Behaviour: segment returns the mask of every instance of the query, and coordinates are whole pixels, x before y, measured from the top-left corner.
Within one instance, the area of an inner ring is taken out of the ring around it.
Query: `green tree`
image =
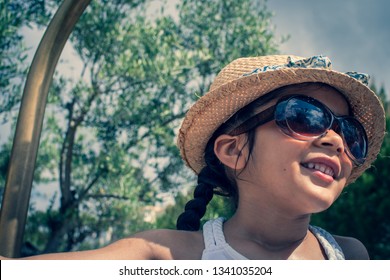
[[[0,108],[0,113],[3,118],[3,122],[7,120],[8,114],[3,114],[10,111],[19,104],[21,95],[20,81],[23,81],[26,73],[26,68],[24,65],[26,58],[26,48],[23,43],[23,39],[20,31],[21,27],[34,23],[39,24],[47,20],[49,15],[43,1],[0,0],[0,87],[1,91]]]
[[[390,186],[388,182],[390,166],[390,135],[386,133],[381,150],[377,159],[369,169],[359,178],[352,184],[347,187],[339,198],[331,208],[324,212],[313,217],[313,223],[322,226],[334,234],[349,236],[353,236],[363,242],[367,248],[372,259],[390,259],[390,198]],[[378,91],[374,86],[373,89],[381,98],[386,108],[386,127],[388,128],[390,124],[390,116],[389,103],[386,99],[385,91],[383,87]]]
[[[192,192],[186,193],[179,192],[175,197],[174,203],[170,205],[165,208],[163,213],[157,216],[155,223],[155,227],[157,228],[176,229],[176,222],[178,217],[184,210],[185,205],[189,200],[193,199]],[[208,205],[206,212],[204,216],[201,221],[201,225],[208,220],[213,219],[220,217],[230,218],[234,214],[235,210],[234,205],[230,198],[215,195]]]
[[[185,189],[192,185],[193,175],[184,167],[175,144],[175,135],[181,119],[191,102],[207,91],[211,80],[224,64],[240,56],[262,55],[276,52],[276,44],[270,23],[271,14],[263,1],[214,1],[204,4],[200,1],[181,1],[174,16],[162,10],[151,15],[143,1],[126,0],[104,1],[92,1],[77,24],[70,39],[84,65],[79,79],[72,80],[57,73],[50,92],[38,158],[34,188],[40,183],[49,183],[58,189],[51,199],[52,203],[45,211],[38,210],[35,205],[31,206],[26,227],[25,241],[31,251],[24,254],[34,254],[40,252],[64,251],[97,247],[116,239],[153,226],[144,222],[144,207],[160,202],[159,193]],[[60,206],[55,205],[57,195]]]
[[[0,0],[0,126],[7,125],[9,126],[15,119],[18,107],[21,99],[22,87],[27,71],[26,61],[27,57],[26,53],[27,49],[24,44],[21,32],[21,27],[36,24],[41,24],[49,18],[49,14],[44,4],[44,1],[18,0]],[[2,200],[3,191],[11,147],[11,143],[2,143],[7,140],[3,134],[0,138],[1,143],[0,152],[0,204]]]

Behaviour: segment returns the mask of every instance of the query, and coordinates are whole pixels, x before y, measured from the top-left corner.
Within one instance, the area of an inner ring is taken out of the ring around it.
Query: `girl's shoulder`
[[[164,229],[157,229],[137,233],[129,238],[130,243],[129,246],[131,250],[131,242],[137,240],[138,244],[138,247],[143,248],[145,254],[144,259],[183,259],[187,260],[192,259],[201,259],[201,257],[204,247],[203,235],[201,231],[183,231]]]
[[[362,242],[355,238],[342,236],[333,235],[333,236],[339,245],[342,249],[346,260],[368,260],[369,256],[368,252],[366,248]]]

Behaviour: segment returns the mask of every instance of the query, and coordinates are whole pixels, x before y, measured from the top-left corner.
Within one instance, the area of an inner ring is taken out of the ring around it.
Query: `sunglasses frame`
[[[334,130],[342,139],[345,145],[345,151],[347,155],[356,166],[360,166],[365,162],[368,148],[368,140],[367,135],[363,126],[357,119],[352,116],[336,116],[325,104],[314,98],[304,95],[293,95],[285,96],[279,99],[276,104],[249,118],[236,128],[229,132],[230,135],[238,135],[247,132],[268,122],[274,120],[282,133],[297,140],[306,141],[314,140],[325,136],[330,129]],[[286,115],[287,104],[294,99],[296,99],[310,104],[318,108],[323,112],[326,112],[330,117],[330,121],[325,131],[318,135],[316,134],[312,135],[304,135],[293,130],[289,124]],[[363,158],[356,158],[352,153],[344,135],[343,128],[346,122],[346,119],[348,124],[354,123],[354,125],[359,131],[364,143],[364,151],[362,151]],[[281,105],[283,110],[284,120],[277,120],[276,115],[277,110],[281,110]]]

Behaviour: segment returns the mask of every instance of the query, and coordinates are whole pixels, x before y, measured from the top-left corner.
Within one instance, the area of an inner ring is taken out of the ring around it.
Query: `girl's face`
[[[275,123],[274,120],[257,128],[254,146],[246,167],[239,175],[237,181],[240,198],[246,200],[255,199],[259,204],[263,203],[267,204],[271,203],[290,211],[296,211],[301,214],[308,214],[322,211],[328,208],[335,201],[342,191],[350,174],[353,166],[345,151],[343,141],[339,134],[331,130],[323,137],[308,141],[297,140],[282,133]],[[329,87],[321,87],[313,85],[299,88],[293,87],[287,91],[285,95],[298,94],[310,96],[325,104],[336,115],[349,115],[347,102],[341,94]]]

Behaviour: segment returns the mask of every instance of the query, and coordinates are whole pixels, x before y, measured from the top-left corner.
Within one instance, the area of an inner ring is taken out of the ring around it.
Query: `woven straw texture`
[[[339,90],[344,95],[351,105],[352,114],[360,121],[366,130],[369,144],[366,162],[362,166],[354,168],[347,184],[351,183],[365,171],[372,163],[376,159],[382,143],[385,131],[385,117],[382,105],[377,96],[366,86],[348,75],[328,69],[314,68],[286,68],[258,73],[247,76],[242,75],[261,67],[273,65],[285,65],[289,56],[295,60],[303,59],[301,57],[286,55],[275,55],[272,56],[241,58],[234,61],[221,70],[210,87],[210,91],[203,96],[191,107],[186,116],[179,131],[178,142],[182,157],[186,163],[195,173],[199,173],[205,165],[204,158],[204,151],[208,141],[216,129],[240,109],[261,96],[283,86],[307,82],[319,82],[327,84]]]

